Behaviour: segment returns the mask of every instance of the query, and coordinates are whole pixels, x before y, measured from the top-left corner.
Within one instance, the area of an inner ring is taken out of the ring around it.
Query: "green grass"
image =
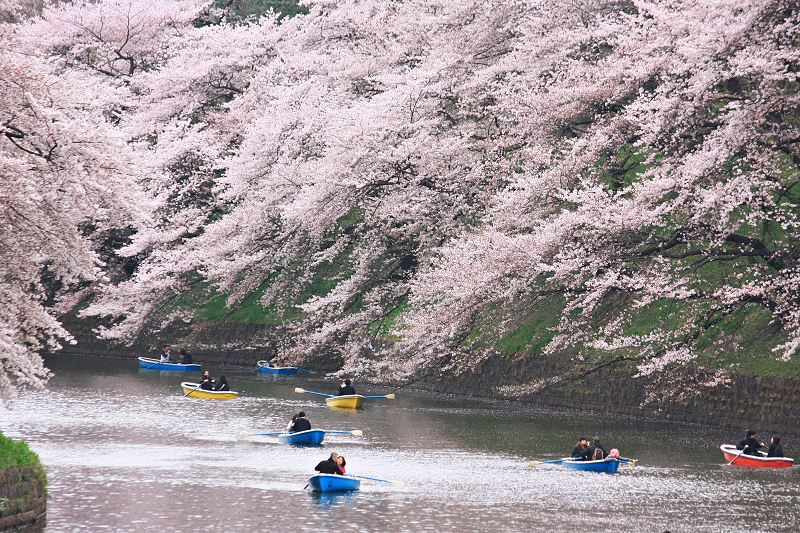
[[[37,454],[30,450],[27,443],[23,441],[16,441],[4,436],[0,431],[0,469],[4,469],[16,467],[33,467],[36,472],[44,490],[47,482],[46,474]]]

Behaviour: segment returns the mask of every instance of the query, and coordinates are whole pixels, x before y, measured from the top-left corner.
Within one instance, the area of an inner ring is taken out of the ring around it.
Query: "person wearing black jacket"
[[[351,382],[349,379],[345,379],[342,383],[337,395],[339,396],[348,395],[355,395],[356,393],[355,389],[351,386]]]
[[[581,458],[585,459],[584,455],[588,447],[588,441],[586,437],[580,437],[578,444],[575,445],[572,451],[571,458]]]
[[[315,470],[323,474],[334,474],[343,475],[343,474],[337,463],[338,454],[331,452],[330,459],[321,461],[315,468]]]
[[[200,381],[200,389],[205,390],[213,390],[214,381],[210,379],[209,371],[205,370],[202,374]]]
[[[767,456],[770,457],[784,457],[784,455],[780,441],[781,440],[779,436],[773,436],[771,440],[771,444],[770,444]]]
[[[305,413],[301,411],[298,413],[297,417],[293,422],[289,428],[289,432],[295,432],[306,431],[312,429],[310,422],[305,418]]]
[[[230,391],[230,389],[227,381],[225,375],[220,375],[219,379],[217,380],[216,385],[214,388],[215,391]]]
[[[760,443],[757,439],[756,431],[752,430],[748,430],[746,434],[747,436],[737,444],[736,448],[744,451],[741,453],[749,455],[760,456],[758,449],[765,446],[764,443]]]
[[[593,444],[587,448],[588,449],[584,452],[585,456],[584,457],[589,460],[601,460],[606,457],[607,453],[600,441],[600,436],[595,436],[593,440]]]
[[[180,362],[183,364],[193,364],[193,358],[190,352],[188,352],[184,349],[181,349],[179,353],[180,358]]]

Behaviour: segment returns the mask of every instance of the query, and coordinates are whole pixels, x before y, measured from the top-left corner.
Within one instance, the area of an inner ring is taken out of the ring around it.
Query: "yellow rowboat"
[[[358,395],[344,395],[340,396],[331,396],[326,398],[326,402],[328,406],[333,407],[357,409],[362,407],[364,396]]]
[[[238,397],[238,392],[228,391],[213,391],[200,389],[200,383],[182,382],[181,385],[185,396],[196,398],[207,398],[220,400],[235,399]]]

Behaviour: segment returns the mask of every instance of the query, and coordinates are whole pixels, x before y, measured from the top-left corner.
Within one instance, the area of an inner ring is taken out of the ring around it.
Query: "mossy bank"
[[[46,513],[47,488],[47,480],[44,468],[36,454],[32,452],[24,441],[15,441],[0,434],[0,530],[5,530],[36,521],[44,518]]]

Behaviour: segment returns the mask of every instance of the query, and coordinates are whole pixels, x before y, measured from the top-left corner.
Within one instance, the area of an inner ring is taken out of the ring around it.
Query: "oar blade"
[[[384,396],[388,399],[395,399],[395,394],[393,393],[391,393]]]
[[[294,392],[299,393],[303,393],[307,392],[303,389],[298,387],[299,388],[295,388]]]
[[[353,430],[349,433],[355,436],[361,436],[363,435],[363,431],[361,430]]]

